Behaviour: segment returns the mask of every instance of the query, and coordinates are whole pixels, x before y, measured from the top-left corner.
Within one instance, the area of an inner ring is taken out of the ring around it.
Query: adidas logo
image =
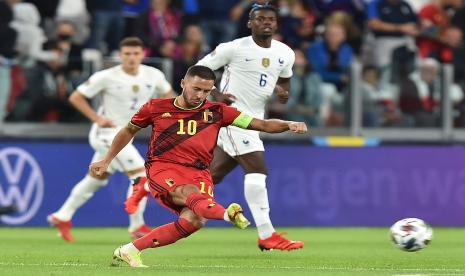
[[[162,117],[163,118],[171,117],[171,114],[168,112],[167,112],[163,114]]]

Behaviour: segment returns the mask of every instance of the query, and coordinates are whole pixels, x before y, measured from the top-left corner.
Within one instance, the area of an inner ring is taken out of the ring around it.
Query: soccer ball
[[[396,222],[390,229],[390,233],[391,239],[395,245],[399,248],[403,250],[412,252],[417,251],[426,247],[431,240],[433,235],[432,228],[427,225],[423,220],[416,218],[406,218]]]

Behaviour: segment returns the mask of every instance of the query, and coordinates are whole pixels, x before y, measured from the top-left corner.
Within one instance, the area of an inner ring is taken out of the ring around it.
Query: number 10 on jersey
[[[193,120],[188,120],[187,123],[187,134],[192,136],[192,135],[196,134],[197,130],[197,121]],[[185,123],[184,119],[180,119],[179,121],[178,119],[179,125],[179,129],[176,133],[182,135],[186,134]]]

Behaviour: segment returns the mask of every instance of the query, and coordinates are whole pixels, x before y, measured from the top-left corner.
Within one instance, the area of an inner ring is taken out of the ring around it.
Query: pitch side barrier
[[[465,205],[465,146],[444,147],[436,145],[361,147],[362,148],[311,147],[305,144],[285,145],[272,143],[266,145],[266,159],[269,167],[268,190],[273,221],[276,226],[387,226],[404,217],[419,217],[433,225],[450,226],[465,226],[463,212]],[[0,216],[0,224],[15,226],[46,226],[46,215],[58,208],[70,192],[73,186],[86,172],[93,153],[86,141],[53,142],[26,140],[0,141],[0,206],[16,205],[18,213]],[[127,226],[127,219],[123,204],[129,182],[123,174],[116,174],[105,188],[100,190],[76,215],[72,223],[77,226]],[[243,172],[238,168],[215,188],[215,195],[219,203],[238,202],[246,206],[243,196]],[[151,199],[145,217],[149,225],[160,225],[171,221],[175,218]],[[137,142],[136,145],[141,152],[146,152],[146,143]],[[221,222],[208,222],[214,226],[227,226]],[[247,209],[247,216],[252,217]]]
[[[465,129],[457,118],[461,116],[460,110],[454,109],[451,99],[450,90],[453,78],[453,67],[449,65],[441,65],[440,84],[441,96],[437,124],[429,127],[397,126],[383,127],[368,127],[363,123],[364,111],[363,98],[361,93],[361,65],[357,62],[353,62],[351,69],[350,85],[344,100],[344,125],[336,127],[313,127],[308,135],[294,135],[287,133],[276,135],[261,135],[266,140],[272,140],[276,141],[312,143],[321,145],[321,140],[332,136],[355,137],[354,139],[367,138],[371,141],[380,141],[375,143],[369,142],[369,146],[380,142],[397,143],[465,143]],[[14,139],[18,138],[35,139],[86,139],[90,124],[85,121],[74,123],[43,123],[21,122],[7,122],[0,122],[0,139],[4,138]],[[117,64],[117,59],[100,59],[94,55],[88,54],[85,72],[86,76],[99,69]],[[171,60],[167,59],[152,58],[145,62],[162,70],[166,75],[168,80],[173,80],[172,72],[173,64]],[[347,147],[359,143],[345,139]],[[454,127],[454,120],[458,122]]]

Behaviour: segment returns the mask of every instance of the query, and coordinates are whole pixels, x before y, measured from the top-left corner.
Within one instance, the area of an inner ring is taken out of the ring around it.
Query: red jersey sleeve
[[[152,125],[151,111],[151,103],[150,101],[146,103],[137,111],[139,112],[135,113],[131,119],[130,123],[140,128],[144,128],[150,125]]]
[[[241,113],[241,112],[236,109],[236,108],[224,105],[223,108],[223,115],[222,126],[226,126],[231,125],[234,121]]]

